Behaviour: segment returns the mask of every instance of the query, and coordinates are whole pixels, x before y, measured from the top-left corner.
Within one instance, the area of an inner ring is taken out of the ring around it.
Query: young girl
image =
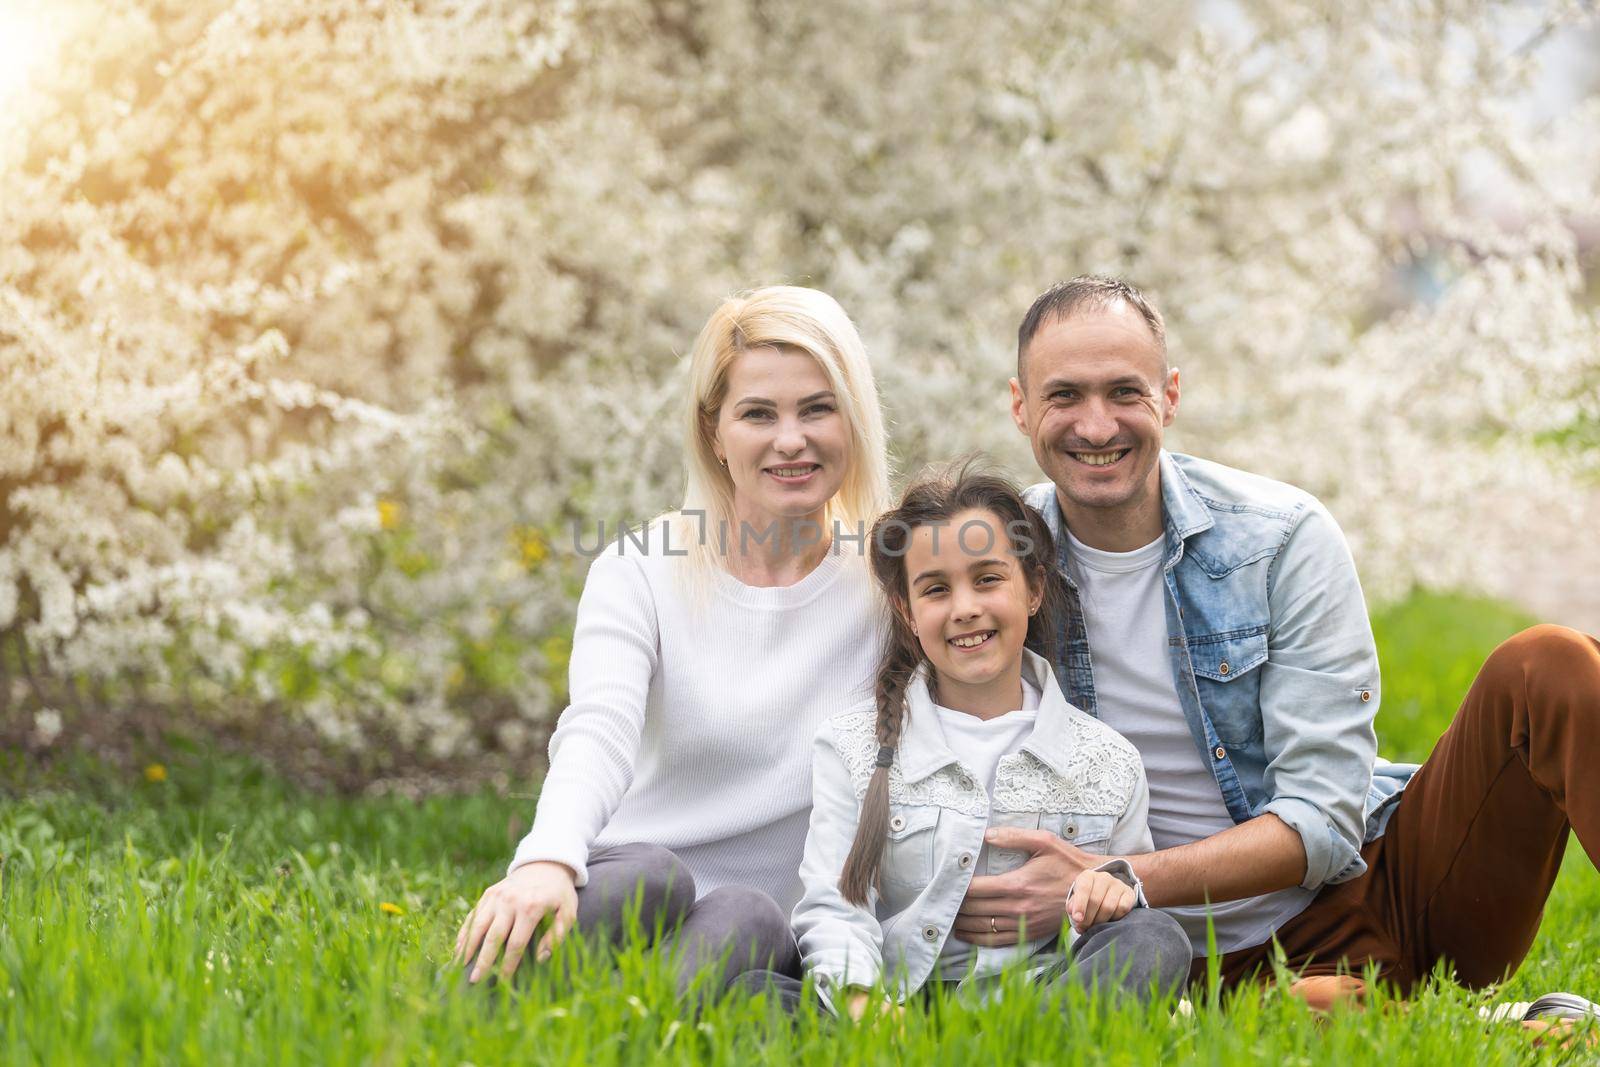
[[[876,523],[870,548],[873,574],[890,607],[888,648],[876,674],[875,699],[822,724],[814,749],[813,808],[801,874],[805,892],[792,917],[801,952],[825,1008],[859,1018],[880,983],[900,1002],[931,982],[980,983],[1019,960],[1036,981],[1073,981],[1140,995],[1176,989],[1190,969],[1190,944],[1176,920],[1146,906],[1140,884],[1125,860],[1083,872],[1066,899],[1072,930],[1022,931],[1027,940],[1005,947],[983,947],[958,937],[952,929],[972,876],[1005,873],[1028,857],[983,844],[990,826],[1048,829],[1089,852],[1116,855],[1151,851],[1146,780],[1137,751],[1117,733],[1066,703],[1046,659],[1023,647],[1030,634],[1047,646],[1057,629],[1052,538],[1045,524],[1007,481],[968,470],[950,478],[922,481]],[[777,981],[786,1004],[795,1004],[799,982]],[[989,934],[1016,930],[991,918]]]

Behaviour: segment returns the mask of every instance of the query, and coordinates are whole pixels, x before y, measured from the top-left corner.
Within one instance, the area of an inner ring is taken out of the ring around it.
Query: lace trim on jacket
[[[1141,767],[1137,749],[1096,721],[1075,714],[1067,724],[1072,736],[1070,758],[1064,774],[1058,774],[1029,751],[1003,756],[998,765],[993,803],[994,810],[1122,816],[1133,797]],[[891,804],[938,806],[972,816],[986,816],[990,806],[981,786],[957,761],[916,782],[906,783],[897,760],[889,771],[889,793]],[[858,801],[864,798],[878,748],[874,713],[866,712],[837,717],[831,722],[835,746],[848,769]]]
[[[960,764],[951,764],[920,780],[909,783],[904,779],[897,759],[888,771],[889,797],[892,804],[939,807],[978,817],[987,816],[989,805],[983,789]],[[832,720],[834,743],[849,771],[858,801],[863,799],[871,776],[878,747],[875,730],[875,713],[868,712],[842,716]]]
[[[1137,752],[1125,743],[1108,743],[1107,730],[1094,728],[1099,724],[1073,721],[1076,738],[1065,774],[1058,774],[1027,751],[1008,755],[999,760],[993,804],[996,810],[1055,814],[1070,813],[1119,817],[1126,811],[1136,787],[1141,765]]]

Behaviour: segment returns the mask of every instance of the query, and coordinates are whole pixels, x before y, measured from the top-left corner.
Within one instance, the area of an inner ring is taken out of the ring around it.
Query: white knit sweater
[[[798,871],[810,815],[811,741],[820,722],[868,696],[881,648],[880,620],[866,565],[853,546],[836,544],[809,575],[789,587],[750,587],[719,570],[698,601],[689,588],[684,557],[665,554],[654,535],[647,553],[628,541],[611,545],[592,563],[578,609],[569,674],[571,700],[550,742],[550,764],[532,829],[519,845],[509,869],[537,860],[555,860],[574,868],[583,887],[590,848],[638,841],[671,848],[693,874],[699,896],[726,884],[763,889],[787,912],[800,898]]]

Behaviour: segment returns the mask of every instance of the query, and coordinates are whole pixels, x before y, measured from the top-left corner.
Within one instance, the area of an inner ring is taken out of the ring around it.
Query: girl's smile
[[[949,638],[949,643],[959,649],[966,651],[971,651],[985,646],[988,642],[998,631],[992,630],[986,630]]]

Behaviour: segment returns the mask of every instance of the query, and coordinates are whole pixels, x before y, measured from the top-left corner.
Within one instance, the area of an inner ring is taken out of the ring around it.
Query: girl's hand
[[[890,1001],[879,994],[876,998],[871,991],[857,986],[849,989],[844,1005],[845,1012],[853,1022],[860,1022],[876,1001],[877,1005],[875,1018],[895,1021],[898,1031],[903,1032],[904,1006]]]
[[[1117,920],[1128,914],[1136,902],[1136,890],[1108,872],[1087,869],[1076,878],[1068,895],[1067,908],[1074,929],[1081,934],[1098,924]]]
[[[458,933],[454,960],[464,965],[477,952],[477,960],[469,976],[469,982],[475,983],[487,974],[504,944],[504,955],[500,969],[501,979],[508,980],[520,963],[531,939],[542,930],[543,935],[536,948],[536,959],[542,963],[576,923],[577,905],[574,872],[563,864],[541,861],[520,866],[504,879],[486,889]]]
[[[845,1004],[847,1014],[852,1021],[859,1022],[863,1017],[871,1001],[871,994],[868,990],[859,988],[852,988],[848,993]]]

